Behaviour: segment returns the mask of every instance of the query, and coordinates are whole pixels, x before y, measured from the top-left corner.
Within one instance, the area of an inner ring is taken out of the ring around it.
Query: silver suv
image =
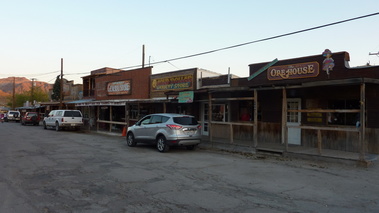
[[[18,111],[8,111],[6,116],[5,119],[6,122],[11,121],[21,122],[20,121],[20,112]]]
[[[144,117],[135,124],[128,128],[126,139],[128,146],[136,146],[137,142],[140,142],[156,144],[158,151],[163,152],[168,151],[170,146],[185,146],[187,149],[192,150],[201,142],[201,127],[195,118],[195,117],[187,115],[164,113],[159,114],[154,114],[148,115]]]
[[[72,128],[78,130],[83,126],[83,120],[81,111],[77,110],[54,110],[49,113],[47,117],[44,118],[43,123],[44,129],[46,129],[49,127],[54,127],[56,131],[58,131],[64,128],[69,129],[67,128]]]

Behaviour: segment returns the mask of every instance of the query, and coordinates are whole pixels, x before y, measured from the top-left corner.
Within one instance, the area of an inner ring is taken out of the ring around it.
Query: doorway
[[[297,145],[301,145],[301,129],[295,127],[299,127],[301,123],[301,113],[299,112],[287,112],[287,117],[288,137],[288,144]],[[287,109],[290,110],[300,110],[301,108],[301,99],[287,99]]]
[[[202,111],[201,109],[202,115],[201,119],[202,125],[201,123],[202,131],[202,135],[208,136],[209,134],[208,121],[209,123],[209,107],[208,103],[202,103]]]

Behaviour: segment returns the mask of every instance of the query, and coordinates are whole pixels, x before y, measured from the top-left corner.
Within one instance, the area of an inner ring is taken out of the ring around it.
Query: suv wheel
[[[61,130],[60,129],[59,124],[60,123],[56,122],[55,129],[57,131]]]
[[[128,133],[127,135],[126,142],[127,140],[127,145],[131,147],[137,146],[136,145],[136,141],[135,141],[133,133]]]
[[[159,152],[167,152],[169,150],[169,146],[166,143],[166,138],[163,136],[159,136],[157,140],[157,148]]]

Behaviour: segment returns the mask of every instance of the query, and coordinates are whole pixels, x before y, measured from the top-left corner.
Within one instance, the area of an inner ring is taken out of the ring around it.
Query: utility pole
[[[63,101],[62,103],[63,99],[63,58],[61,58],[61,74],[60,78],[61,76],[60,83],[60,109],[64,108],[63,107]]]
[[[144,68],[145,62],[145,45],[143,45],[142,50],[142,68]]]
[[[15,77],[13,77],[13,87],[12,102],[12,109],[15,109]]]
[[[31,98],[30,103],[34,105],[33,103],[34,101],[34,80],[37,80],[34,78],[30,79],[32,80],[31,95]]]

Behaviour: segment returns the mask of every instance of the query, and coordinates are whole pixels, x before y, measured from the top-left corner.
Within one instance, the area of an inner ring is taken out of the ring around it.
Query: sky
[[[78,84],[82,83],[82,77],[89,75],[91,71],[105,67],[118,68],[128,68],[142,65],[142,47],[145,46],[145,67],[154,63],[152,73],[155,74],[193,68],[200,68],[223,74],[229,73],[242,77],[249,77],[249,64],[294,58],[321,54],[327,48],[334,52],[347,51],[350,55],[350,66],[379,65],[379,57],[368,53],[379,53],[379,15],[372,16],[323,28],[233,48],[193,57],[161,63],[155,63],[172,59],[210,51],[315,27],[379,12],[378,0],[337,0],[333,1],[279,0],[256,1],[252,0],[195,0],[189,1],[167,0],[70,0],[61,1],[41,0],[0,0],[1,9],[0,18],[0,78],[15,77],[23,77],[53,83],[60,73],[62,57],[64,78]]]

